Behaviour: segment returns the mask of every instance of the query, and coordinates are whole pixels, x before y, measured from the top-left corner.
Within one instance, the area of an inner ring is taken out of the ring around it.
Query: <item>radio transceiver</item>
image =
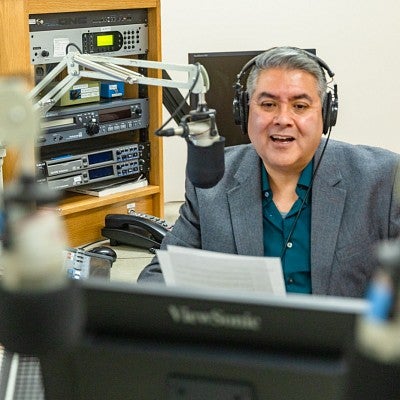
[[[90,152],[85,154],[73,155],[68,154],[60,156],[47,160],[43,160],[37,164],[37,175],[44,178],[70,174],[80,170],[116,163],[125,162],[137,159],[148,160],[150,159],[150,142],[140,142],[127,145],[123,145],[107,149],[103,149]]]
[[[42,133],[37,142],[37,146],[45,146],[85,139],[138,129],[147,128],[149,123],[149,111],[147,98],[140,98],[136,99],[116,99],[99,103],[76,106],[52,108],[41,121]]]
[[[81,49],[83,53],[94,54],[105,54],[109,56],[121,56],[141,54],[146,54],[148,50],[148,23],[147,10],[143,9],[135,10],[114,10],[37,14],[29,14],[30,52],[32,64],[41,64],[58,63],[65,56],[67,44],[73,43]]]

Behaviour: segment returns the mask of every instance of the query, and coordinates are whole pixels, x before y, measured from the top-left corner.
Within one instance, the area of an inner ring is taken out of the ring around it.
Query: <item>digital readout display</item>
[[[93,169],[88,171],[89,175],[89,177],[91,180],[104,177],[110,176],[114,175],[114,171],[112,166],[106,166],[108,167],[104,167]]]
[[[41,123],[40,124],[42,129],[46,129],[54,127],[58,127],[71,125],[75,123],[75,119],[71,117],[72,118],[66,118],[55,120],[45,121],[41,121]]]
[[[105,152],[90,154],[88,156],[89,165],[97,164],[113,160],[113,152],[111,151],[105,151]]]
[[[99,122],[101,123],[120,120],[127,119],[132,117],[131,109],[129,108],[114,108],[116,109],[100,110],[99,111]]]
[[[97,38],[97,47],[110,46],[112,46],[114,41],[114,36],[111,34],[107,34],[109,35],[98,35]]]

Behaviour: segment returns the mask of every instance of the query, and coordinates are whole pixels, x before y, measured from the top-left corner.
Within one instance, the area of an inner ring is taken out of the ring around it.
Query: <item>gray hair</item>
[[[272,68],[283,68],[291,70],[297,69],[305,71],[309,73],[315,77],[317,81],[318,91],[321,100],[321,104],[323,104],[327,89],[327,82],[324,70],[313,55],[304,50],[292,47],[276,47],[262,53],[256,57],[254,66],[252,67],[248,77],[246,86],[249,99],[254,93],[258,78],[261,71]]]

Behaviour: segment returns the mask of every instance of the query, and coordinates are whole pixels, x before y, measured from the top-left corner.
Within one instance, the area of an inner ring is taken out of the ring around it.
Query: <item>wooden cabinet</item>
[[[149,127],[150,151],[151,155],[150,166],[149,186],[131,191],[100,198],[85,195],[69,194],[56,206],[65,223],[70,247],[101,239],[101,228],[104,223],[104,216],[109,213],[126,213],[129,209],[134,208],[138,211],[162,217],[164,213],[163,162],[162,139],[154,135],[154,131],[162,124],[162,87],[149,86],[148,91],[150,116]],[[160,0],[121,0],[117,1],[99,0],[0,0],[0,76],[9,76],[13,75],[26,77],[31,86],[33,81],[33,67],[30,62],[29,51],[29,14],[126,9],[147,9],[148,15],[148,60],[161,61]],[[16,152],[11,149],[7,149],[7,156],[4,160],[3,170],[5,185],[13,178],[15,163],[18,157]],[[161,78],[161,71],[154,70],[149,70],[149,76]],[[126,91],[134,94],[133,88]]]

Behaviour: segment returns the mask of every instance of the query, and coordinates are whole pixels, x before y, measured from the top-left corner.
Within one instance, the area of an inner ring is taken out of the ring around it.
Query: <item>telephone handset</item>
[[[112,246],[120,244],[124,244],[147,249],[153,252],[155,249],[159,249],[161,242],[168,231],[172,229],[172,225],[170,225],[165,221],[154,216],[138,213],[132,214],[108,214],[105,218],[105,226],[101,231],[103,236],[109,238]]]

